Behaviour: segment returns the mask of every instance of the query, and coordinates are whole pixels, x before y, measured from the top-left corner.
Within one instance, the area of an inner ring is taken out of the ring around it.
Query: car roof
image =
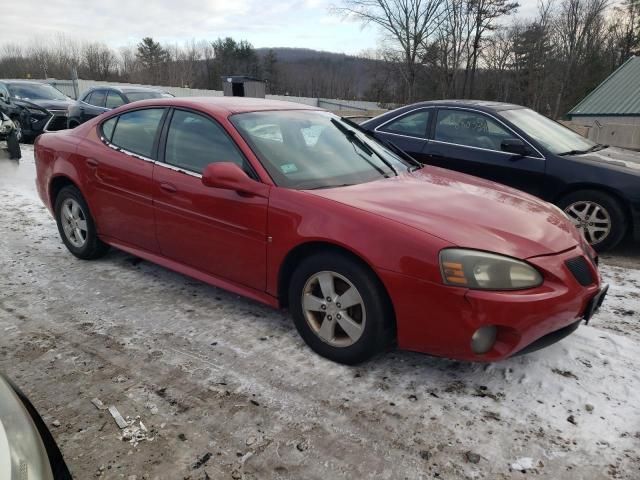
[[[441,106],[470,107],[486,111],[496,111],[514,109],[524,108],[523,106],[502,102],[481,100],[465,99],[452,99],[448,100],[434,100],[421,102],[411,105],[412,107],[425,106]]]
[[[22,85],[50,85],[47,83],[39,81],[27,80],[10,80],[2,79],[4,80],[0,80],[0,82],[7,84]]]
[[[135,107],[146,106],[171,106],[200,109],[213,114],[219,114],[228,115],[236,113],[242,113],[262,111],[291,110],[323,110],[316,107],[298,103],[284,101],[255,98],[241,97],[177,97],[175,98],[163,98],[146,100],[135,102]]]
[[[124,86],[102,85],[96,85],[87,89],[83,94],[83,95],[92,91],[97,90],[111,90],[116,91],[121,93],[142,92],[151,92],[164,93],[164,91],[159,89],[143,87],[135,86]]]

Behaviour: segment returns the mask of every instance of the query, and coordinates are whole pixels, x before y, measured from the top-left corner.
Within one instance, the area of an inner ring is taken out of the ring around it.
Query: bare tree
[[[467,83],[469,84],[469,98],[473,97],[478,59],[481,51],[483,38],[486,32],[496,29],[496,21],[503,16],[512,14],[519,7],[519,3],[506,0],[468,0],[470,9],[473,17],[473,24],[472,29],[473,35],[471,45],[471,54],[467,63],[463,93],[466,89]]]
[[[555,42],[557,46],[559,54],[564,66],[560,86],[557,94],[553,116],[558,117],[562,100],[575,73],[575,68],[584,55],[586,46],[594,32],[607,6],[607,0],[562,0],[559,14],[555,22],[554,29]]]
[[[343,6],[334,8],[336,13],[359,20],[364,24],[373,24],[379,26],[399,48],[403,66],[403,73],[407,87],[406,99],[410,102],[414,100],[415,86],[418,69],[424,53],[424,47],[441,22],[443,17],[444,0],[343,0]]]

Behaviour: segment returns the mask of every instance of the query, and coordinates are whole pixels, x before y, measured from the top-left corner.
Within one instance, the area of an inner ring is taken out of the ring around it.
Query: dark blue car
[[[640,241],[640,153],[594,143],[560,124],[524,107],[505,103],[467,100],[463,101],[448,100],[418,103],[391,111],[363,123],[362,126],[378,138],[391,142],[420,162],[459,171],[505,184],[537,196],[559,206],[583,232],[587,240],[600,252],[614,247],[628,233]]]

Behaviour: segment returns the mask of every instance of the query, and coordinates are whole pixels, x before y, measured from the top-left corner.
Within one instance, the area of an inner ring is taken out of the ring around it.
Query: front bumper
[[[537,267],[544,277],[544,283],[539,287],[526,290],[505,292],[472,290],[424,281],[387,271],[381,273],[381,277],[393,300],[397,324],[398,344],[400,348],[456,359],[474,361],[496,361],[513,355],[545,336],[576,323],[585,316],[589,301],[599,292],[601,280],[597,269],[580,248],[576,248],[554,255],[531,258],[526,260]],[[498,330],[496,342],[491,350],[484,354],[475,354],[471,347],[471,337],[478,328],[494,324]],[[593,282],[585,286],[581,285],[564,262],[578,256],[584,256],[592,273]]]

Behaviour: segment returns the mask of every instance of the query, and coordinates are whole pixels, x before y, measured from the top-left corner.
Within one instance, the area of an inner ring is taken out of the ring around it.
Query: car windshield
[[[48,85],[40,84],[16,84],[7,84],[7,87],[12,97],[19,99],[30,100],[67,100],[68,97],[55,88]]]
[[[352,185],[394,176],[409,169],[409,165],[384,146],[361,132],[333,114],[317,111],[270,111],[236,114],[231,117],[232,122],[257,155],[277,185],[295,189],[316,189]]]
[[[126,92],[125,94],[131,103],[132,102],[149,99],[162,98],[163,96],[161,92],[148,92]]]
[[[503,117],[508,120],[538,142],[548,150],[554,154],[574,154],[585,153],[595,148],[598,145],[583,137],[566,127],[530,109],[523,108],[500,111],[499,114]]]

